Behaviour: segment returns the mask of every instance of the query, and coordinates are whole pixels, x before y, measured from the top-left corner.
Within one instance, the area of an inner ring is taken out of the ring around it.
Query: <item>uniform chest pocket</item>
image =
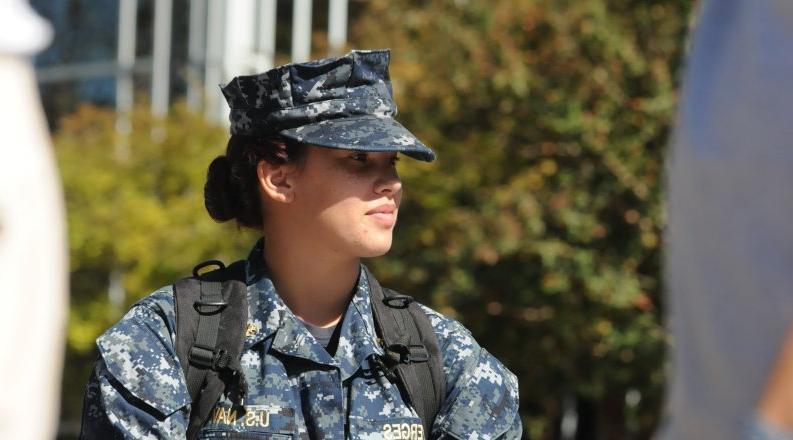
[[[211,412],[208,420],[198,435],[198,439],[267,440],[283,440],[292,439],[296,430],[294,409],[290,408],[271,405],[250,405],[243,408],[239,407],[234,408],[218,405]]]
[[[409,417],[400,417],[369,419],[364,418],[350,417],[350,436],[351,440],[416,440],[424,440],[428,438],[424,431],[423,426],[420,419]]]

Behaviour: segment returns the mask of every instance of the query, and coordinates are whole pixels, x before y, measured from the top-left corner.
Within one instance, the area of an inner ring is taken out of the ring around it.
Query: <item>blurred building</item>
[[[109,2],[96,2],[88,0],[31,0],[32,7],[52,23],[55,33],[54,43],[34,60],[45,110],[51,125],[55,126],[60,116],[72,111],[81,101],[114,106],[122,113],[130,109],[136,99],[146,99],[155,114],[163,114],[174,100],[183,99],[194,109],[206,112],[209,119],[224,121],[228,111],[217,87],[237,75],[264,71],[278,64],[291,61],[305,61],[313,55],[322,56],[343,51],[346,42],[347,0],[120,0]],[[121,131],[130,129],[121,118],[118,126]]]

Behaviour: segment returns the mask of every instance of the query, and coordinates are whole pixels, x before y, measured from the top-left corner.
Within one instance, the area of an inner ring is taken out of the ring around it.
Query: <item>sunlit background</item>
[[[401,122],[440,154],[431,165],[405,160],[399,165],[407,193],[392,253],[369,263],[382,281],[465,323],[480,343],[504,362],[520,379],[521,413],[527,439],[647,439],[661,420],[667,337],[661,323],[660,238],[664,223],[661,174],[692,4],[684,0],[435,0],[233,0],[32,0],[31,4],[55,29],[53,44],[35,58],[36,73],[59,164],[67,204],[71,270],[71,295],[59,438],[77,438],[85,382],[96,353],[93,340],[142,296],[189,273],[194,264],[214,257],[229,262],[245,256],[257,233],[212,222],[203,207],[203,184],[208,163],[225,149],[227,108],[218,87],[237,75],[260,72],[279,64],[344,53],[349,49],[392,48],[391,74]]]

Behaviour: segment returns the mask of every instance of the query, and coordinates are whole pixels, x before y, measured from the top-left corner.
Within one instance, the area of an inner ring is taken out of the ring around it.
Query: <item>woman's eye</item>
[[[352,154],[351,157],[352,159],[361,162],[366,162],[368,157],[367,158],[367,154],[363,153]]]

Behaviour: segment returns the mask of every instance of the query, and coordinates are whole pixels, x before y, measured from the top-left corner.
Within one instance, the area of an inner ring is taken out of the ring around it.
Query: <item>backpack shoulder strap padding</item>
[[[429,438],[434,420],[445,398],[445,378],[442,368],[442,357],[435,332],[427,315],[412,298],[389,289],[383,289],[365,266],[364,268],[370,288],[370,295],[375,325],[383,344],[390,366],[396,373],[402,391],[422,419],[425,437]]]
[[[238,261],[227,267],[223,267],[208,273],[181,280],[174,284],[174,294],[176,317],[176,352],[181,364],[192,401],[187,438],[193,438],[207,419],[210,412],[232,379],[237,379],[238,393],[244,393],[244,379],[241,374],[239,362],[244,342],[244,332],[248,311],[244,261]]]

